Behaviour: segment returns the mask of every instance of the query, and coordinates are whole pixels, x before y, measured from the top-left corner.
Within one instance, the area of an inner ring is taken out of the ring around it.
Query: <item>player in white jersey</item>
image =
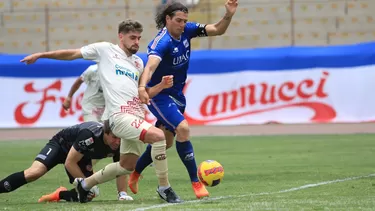
[[[80,88],[80,86],[84,83],[86,84],[86,88],[81,102],[82,106],[83,116],[85,122],[90,121],[94,121],[101,122],[105,107],[105,101],[102,89],[100,84],[99,77],[97,73],[98,65],[94,64],[89,66],[73,84],[66,98],[63,103],[63,107],[66,111],[70,108],[71,104],[71,100],[76,91]],[[108,119],[105,116],[104,119]]]
[[[109,164],[88,178],[76,178],[75,183],[82,203],[87,202],[87,194],[91,187],[106,182],[115,178],[119,175],[124,175],[129,174],[133,171],[140,154],[142,153],[144,143],[148,143],[152,145],[152,150],[151,154],[156,172],[159,182],[157,192],[162,199],[170,203],[180,203],[180,199],[170,186],[168,179],[168,169],[166,151],[166,143],[163,131],[153,126],[149,123],[145,121],[145,113],[144,108],[138,97],[138,93],[139,77],[143,71],[143,62],[139,57],[135,55],[139,48],[139,43],[143,29],[142,25],[138,21],[126,20],[119,24],[118,32],[119,44],[117,45],[106,42],[100,42],[91,44],[78,49],[60,50],[33,54],[28,56],[20,61],[30,65],[40,58],[46,58],[62,60],[72,60],[82,58],[94,61],[98,64],[98,73],[101,85],[102,85],[106,108],[108,111],[110,127],[114,135],[121,138],[120,155],[120,162]],[[165,76],[160,83],[147,89],[148,93],[150,97],[154,96],[165,88],[170,88],[173,84],[173,76]]]
[[[62,105],[65,110],[69,109],[71,105],[71,101],[73,96],[83,83],[87,84],[85,89],[81,103],[83,112],[83,118],[85,122],[92,121],[101,122],[109,118],[106,114],[103,115],[105,108],[105,100],[102,89],[97,72],[98,67],[97,63],[89,66],[76,80],[73,84],[67,96]],[[118,191],[118,200],[133,200],[133,198],[127,194],[127,190],[126,186],[120,186],[124,188]],[[95,165],[98,161],[97,159],[93,159],[91,164]],[[129,177],[128,175],[125,175],[125,181],[128,181]]]

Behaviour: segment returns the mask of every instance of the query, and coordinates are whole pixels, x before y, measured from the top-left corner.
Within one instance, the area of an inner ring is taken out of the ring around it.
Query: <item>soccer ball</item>
[[[211,187],[216,186],[220,183],[224,176],[224,169],[222,165],[218,162],[214,160],[206,160],[201,163],[198,167],[198,177],[201,182],[206,186],[207,186]]]

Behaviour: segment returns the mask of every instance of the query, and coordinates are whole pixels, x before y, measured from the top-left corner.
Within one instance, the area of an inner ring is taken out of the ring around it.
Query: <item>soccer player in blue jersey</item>
[[[190,140],[189,126],[183,115],[185,109],[186,103],[185,97],[182,91],[185,85],[189,63],[191,43],[191,39],[196,37],[213,36],[221,35],[225,33],[237,8],[238,4],[237,0],[227,0],[225,4],[226,12],[223,18],[218,22],[214,24],[203,24],[192,22],[188,22],[188,8],[184,5],[178,2],[174,2],[167,5],[156,17],[157,28],[160,30],[156,37],[152,40],[148,46],[148,61],[141,77],[138,90],[140,99],[143,103],[147,104],[150,110],[157,119],[156,127],[162,128],[166,136],[167,149],[172,146],[174,137],[177,133],[176,142],[176,149],[189,174],[193,189],[197,198],[209,197],[209,193],[206,189],[203,184],[199,182],[197,175],[197,166],[195,161],[193,147]],[[138,161],[135,170],[131,175],[128,184],[133,193],[138,193],[138,180],[142,171],[152,162],[151,153],[151,145],[148,145],[147,149]],[[162,77],[168,75],[173,75],[173,86],[160,92],[158,95],[150,99],[146,91],[146,86],[153,86],[161,81]]]

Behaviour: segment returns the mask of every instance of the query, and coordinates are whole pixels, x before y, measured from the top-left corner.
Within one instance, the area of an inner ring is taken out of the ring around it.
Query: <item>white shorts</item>
[[[112,133],[117,137],[121,138],[120,153],[125,154],[131,153],[140,156],[143,151],[144,145],[144,140],[147,130],[153,126],[142,118],[130,114],[124,113],[117,113],[119,114],[112,115],[109,119],[109,124],[111,128]]]

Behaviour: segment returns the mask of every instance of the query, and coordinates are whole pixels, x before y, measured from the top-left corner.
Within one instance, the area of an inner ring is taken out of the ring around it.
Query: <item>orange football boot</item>
[[[64,187],[61,186],[54,191],[54,192],[47,195],[43,195],[38,201],[39,203],[44,202],[58,202],[60,200],[59,195],[60,192],[62,191],[66,191],[68,190]]]
[[[138,181],[141,176],[138,172],[134,171],[130,174],[128,182],[128,185],[131,191],[135,194],[137,194],[138,190]]]
[[[196,196],[199,200],[201,198],[208,197],[209,195],[209,193],[205,187],[201,182],[192,182],[192,187]]]

